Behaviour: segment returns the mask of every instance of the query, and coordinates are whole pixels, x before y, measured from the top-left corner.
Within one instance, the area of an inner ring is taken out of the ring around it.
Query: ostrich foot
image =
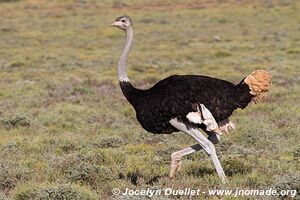
[[[177,158],[172,158],[171,164],[170,177],[170,178],[174,178],[176,173],[181,170],[181,160]]]

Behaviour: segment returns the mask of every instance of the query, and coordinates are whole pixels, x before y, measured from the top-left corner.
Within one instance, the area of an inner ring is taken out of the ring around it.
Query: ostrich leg
[[[201,133],[198,129],[194,128],[190,128],[188,129],[186,125],[175,118],[175,119],[170,120],[171,125],[178,129],[179,130],[186,133],[194,138],[210,157],[212,160],[218,175],[222,182],[222,183],[226,183],[227,181],[225,174],[217,156],[216,153],[213,143],[204,136]],[[196,151],[197,150],[192,147],[196,147],[194,146],[182,150],[178,152],[180,152],[177,156],[180,155],[187,155]],[[174,158],[174,169],[172,169],[170,175],[172,175],[172,170],[176,172],[177,169],[178,171],[178,167],[177,166],[176,168],[176,153],[175,151]],[[180,165],[180,159],[178,162],[178,156],[177,158],[178,166]],[[173,156],[172,158],[172,165],[173,163]]]
[[[176,152],[172,153],[171,158],[171,164],[170,177],[172,178],[175,176],[176,172],[180,171],[181,167],[181,159],[182,157],[193,153],[202,149],[203,149],[200,144],[196,144],[192,146]],[[214,144],[218,143],[220,138],[216,133],[210,132],[209,135],[208,140],[209,140]]]
[[[180,170],[181,166],[181,158],[186,155],[193,153],[202,149],[201,145],[197,144],[196,144],[192,146],[176,152],[172,153],[171,158],[171,164],[170,177],[172,178],[174,177],[176,172]]]

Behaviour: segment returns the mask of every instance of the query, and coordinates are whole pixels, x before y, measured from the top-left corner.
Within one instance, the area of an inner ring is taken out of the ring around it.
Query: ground
[[[0,0],[0,199],[58,199],[60,195],[68,199],[119,199],[111,193],[113,188],[125,189],[158,188],[192,188],[204,191],[217,188],[221,189],[250,188],[266,189],[271,188],[300,190],[300,146],[300,129],[299,125],[300,115],[299,99],[300,95],[300,62],[299,14],[300,4],[298,0],[210,1],[177,1],[117,0],[113,1],[79,0],[53,1],[40,0],[16,1]],[[168,178],[171,153],[195,143],[191,138],[182,133],[167,135],[153,135],[142,129],[136,120],[134,111],[119,90],[116,70],[117,60],[124,43],[124,32],[109,26],[116,18],[125,13],[134,20],[135,39],[128,66],[129,77],[136,87],[147,88],[163,78],[173,74],[203,74],[228,80],[236,83],[256,69],[270,70],[274,82],[269,95],[263,102],[235,112],[231,118],[238,128],[229,135],[225,135],[216,147],[218,155],[228,177],[229,183],[222,185],[208,156],[203,152],[198,152],[183,159],[182,170],[174,180]],[[233,199],[232,196],[211,196],[202,194],[191,199]],[[188,199],[188,196],[164,196],[155,199]],[[250,198],[245,196],[239,199]]]

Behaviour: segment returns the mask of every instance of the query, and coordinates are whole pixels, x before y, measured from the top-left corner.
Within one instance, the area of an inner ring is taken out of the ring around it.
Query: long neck
[[[126,28],[126,40],[124,48],[120,56],[118,63],[118,77],[120,82],[130,82],[130,81],[127,75],[126,68],[128,57],[130,50],[131,47],[133,42],[133,29],[131,25],[127,30]]]
[[[126,28],[126,38],[125,45],[118,62],[118,76],[121,89],[124,95],[129,102],[134,106],[135,106],[137,101],[138,101],[139,97],[141,94],[140,90],[135,88],[131,83],[127,75],[126,68],[128,57],[133,41],[133,29],[131,25],[127,30]]]

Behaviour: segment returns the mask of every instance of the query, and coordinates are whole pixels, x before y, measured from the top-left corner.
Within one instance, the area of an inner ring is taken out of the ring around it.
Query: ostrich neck
[[[118,76],[121,89],[123,93],[126,98],[133,106],[134,107],[136,106],[141,96],[141,90],[138,89],[134,87],[133,86],[130,81],[127,75],[126,68],[127,61],[129,52],[133,42],[133,29],[134,28],[130,27],[126,30],[126,40],[125,45],[118,62]]]
[[[131,25],[125,32],[126,32],[126,40],[125,45],[118,62],[118,77],[120,82],[130,82],[130,81],[127,75],[126,68],[128,57],[130,50],[131,47],[133,42],[133,29]]]

